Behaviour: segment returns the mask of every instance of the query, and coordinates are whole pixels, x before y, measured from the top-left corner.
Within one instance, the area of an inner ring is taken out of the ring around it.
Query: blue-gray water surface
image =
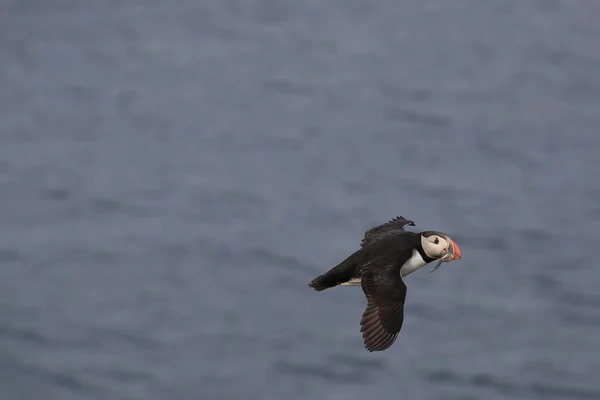
[[[593,0],[455,0],[157,1],[3,0],[0,13],[0,400],[142,399],[147,400],[228,399],[288,400],[387,399],[497,400],[504,399],[600,399],[600,269],[597,255],[600,233],[600,2]],[[360,288],[339,288],[317,293],[306,284],[357,249],[364,231],[399,214],[414,220],[417,228],[447,231],[461,246],[463,260],[443,266],[431,276],[425,267],[407,278],[406,322],[396,343],[386,352],[367,353],[358,326],[366,302]]]

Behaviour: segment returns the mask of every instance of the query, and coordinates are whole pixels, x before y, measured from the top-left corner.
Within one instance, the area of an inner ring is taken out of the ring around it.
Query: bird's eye
[[[439,239],[437,236],[434,240],[434,244],[439,244]]]

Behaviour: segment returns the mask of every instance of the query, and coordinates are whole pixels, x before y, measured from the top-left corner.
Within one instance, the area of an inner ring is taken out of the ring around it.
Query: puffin
[[[365,349],[370,352],[386,350],[395,342],[404,322],[404,307],[407,290],[403,278],[429,263],[437,261],[430,273],[436,270],[443,263],[461,259],[461,251],[456,242],[445,233],[431,230],[416,232],[406,230],[405,226],[415,226],[414,222],[398,215],[388,222],[370,229],[365,232],[358,250],[327,272],[311,280],[308,285],[318,292],[338,286],[361,286],[367,301],[360,323]]]

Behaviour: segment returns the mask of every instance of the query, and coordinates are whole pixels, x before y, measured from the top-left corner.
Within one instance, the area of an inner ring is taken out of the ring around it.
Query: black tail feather
[[[331,287],[335,286],[335,284],[332,284],[334,285],[324,283],[324,275],[322,275],[318,277],[309,282],[308,285],[317,291],[322,291]]]
[[[326,273],[319,276],[313,279],[308,285],[313,288],[317,291],[322,291],[329,288],[334,287],[342,283],[349,281],[354,275],[356,268],[356,264],[350,264],[346,262],[342,262],[342,263],[332,269]]]

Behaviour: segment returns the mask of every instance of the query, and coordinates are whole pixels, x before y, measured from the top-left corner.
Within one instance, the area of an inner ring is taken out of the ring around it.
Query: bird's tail
[[[342,283],[347,282],[353,278],[357,265],[351,262],[350,256],[348,259],[334,267],[327,272],[315,278],[308,283],[308,285],[317,291],[322,291],[329,288],[334,287]]]

